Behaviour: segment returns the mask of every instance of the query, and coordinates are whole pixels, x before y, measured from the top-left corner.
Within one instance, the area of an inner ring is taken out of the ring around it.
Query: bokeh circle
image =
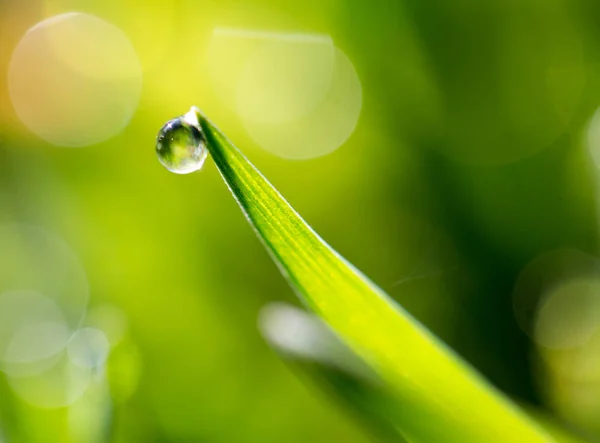
[[[93,15],[81,13],[66,13],[44,20],[30,29],[19,42],[11,58],[8,75],[8,87],[12,103],[19,118],[28,129],[44,140],[56,146],[79,147],[100,143],[120,133],[129,122],[138,105],[142,83],[142,69],[135,51],[126,35],[117,27]]]

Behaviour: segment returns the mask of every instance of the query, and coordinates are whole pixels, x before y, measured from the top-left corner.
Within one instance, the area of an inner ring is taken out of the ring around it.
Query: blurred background
[[[600,3],[590,0],[452,0],[308,0],[303,2],[162,0],[0,0],[0,439],[1,443],[210,442],[369,442],[359,425],[282,362],[261,336],[257,321],[263,308],[275,301],[299,304],[233,201],[209,158],[203,170],[185,177],[170,173],[158,163],[154,151],[156,133],[164,123],[197,105],[240,147],[315,229],[333,246],[506,393],[592,440],[600,438],[600,261],[599,257],[600,99]]]

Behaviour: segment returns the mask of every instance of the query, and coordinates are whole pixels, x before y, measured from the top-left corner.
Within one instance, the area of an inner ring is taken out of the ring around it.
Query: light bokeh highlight
[[[89,293],[89,287],[86,273],[78,257],[62,238],[40,227],[33,225],[14,223],[0,224],[0,288],[0,293],[16,288],[23,288],[28,291],[37,292],[50,299],[57,305],[67,325],[72,329],[79,326],[84,316],[88,301]],[[56,316],[49,319],[55,321]]]
[[[252,139],[261,147],[281,157],[290,159],[303,160],[315,158],[331,153],[344,144],[354,131],[359,118],[362,105],[362,88],[357,74],[350,60],[341,50],[336,49],[335,66],[330,89],[318,107],[298,120],[273,124],[265,124],[247,119],[243,120],[244,127]]]
[[[240,119],[249,136],[262,148],[280,157],[299,160],[315,158],[332,152],[341,146],[355,130],[362,105],[362,86],[352,62],[333,42],[330,36],[316,34],[275,32],[226,28],[216,28],[213,32],[207,52],[208,64],[217,94],[224,105],[231,108]]]
[[[60,360],[45,372],[27,377],[11,377],[7,380],[13,391],[24,401],[38,407],[51,409],[64,407],[72,404],[84,394],[90,383],[92,375],[91,369],[82,367],[75,364],[67,357],[66,352],[62,352]]]
[[[127,126],[137,107],[142,87],[142,70],[136,54],[129,40],[119,28],[93,15],[80,13],[66,13],[45,20],[32,27],[23,37],[13,52],[8,71],[8,85],[11,101],[19,118],[28,129],[44,140],[56,146],[79,147],[100,143],[118,134]]]
[[[50,359],[64,348],[68,335],[66,323],[62,312],[54,300],[38,292],[24,290],[6,291],[0,295],[0,359],[3,371],[13,376],[29,375],[42,372],[54,363]]]
[[[86,327],[75,332],[69,341],[67,349],[68,355],[71,362],[80,367],[87,368],[101,368],[104,364],[108,356],[110,347],[109,341],[101,330],[94,328]]]
[[[585,346],[600,327],[600,274],[594,278],[582,278],[564,282],[555,286],[544,298],[537,311],[535,326],[535,339],[537,344],[552,349],[565,349]]]

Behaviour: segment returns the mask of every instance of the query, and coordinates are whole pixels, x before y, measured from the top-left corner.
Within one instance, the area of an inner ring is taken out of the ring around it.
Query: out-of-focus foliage
[[[197,104],[239,145],[314,227],[332,245],[503,390],[586,435],[599,436],[598,287],[598,119],[595,113],[600,104],[600,5],[590,0],[399,1],[335,0],[297,2],[247,1],[1,0],[0,15],[0,218],[5,234],[0,253],[4,281],[0,281],[0,438],[8,442],[247,442],[367,442],[354,423],[304,387],[265,344],[255,325],[260,307],[273,300],[296,301],[244,220],[209,161],[201,172],[181,178],[161,168],[153,153],[155,134],[164,122]],[[76,10],[101,21],[74,17],[25,33],[45,19]],[[70,301],[87,300],[80,312]],[[304,141],[320,149],[303,152]]]

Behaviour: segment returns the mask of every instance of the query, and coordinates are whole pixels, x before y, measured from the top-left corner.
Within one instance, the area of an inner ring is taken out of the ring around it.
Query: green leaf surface
[[[259,325],[264,338],[286,363],[303,378],[310,382],[334,400],[354,418],[356,422],[366,428],[372,436],[382,443],[420,443],[415,440],[407,440],[399,423],[398,416],[402,416],[402,412],[405,406],[364,362],[343,343],[320,318],[287,304],[278,302],[269,304],[261,310]],[[559,443],[583,443],[582,439],[569,433],[550,417],[524,403],[522,407]]]
[[[486,381],[479,374],[320,238],[271,184],[201,111],[195,111],[206,138],[209,152],[237,202],[278,266],[300,298],[331,327],[347,346],[367,363],[386,385],[398,406],[395,414],[399,426],[408,439],[422,443],[511,442],[532,443],[556,441],[531,418]]]

